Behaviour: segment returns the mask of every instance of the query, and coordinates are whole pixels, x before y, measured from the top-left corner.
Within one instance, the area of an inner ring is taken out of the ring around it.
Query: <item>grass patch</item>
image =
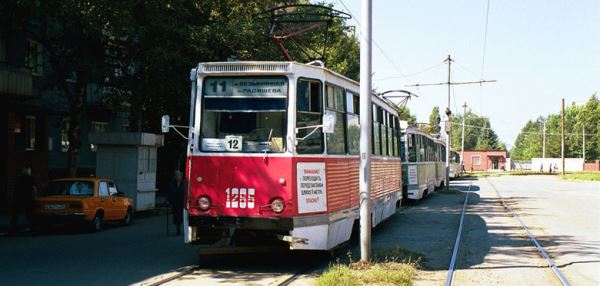
[[[584,172],[568,173],[564,175],[560,175],[560,178],[566,180],[572,180],[593,181],[600,181],[600,172],[596,171],[591,171],[587,172]]]
[[[496,177],[506,175],[506,173],[502,172],[486,172],[475,171],[471,172],[464,172],[461,178],[466,178],[464,179],[471,178],[477,178]]]
[[[490,177],[496,177],[512,175],[516,176],[539,175],[557,175],[557,172],[550,173],[543,171],[543,172],[527,170],[512,170],[514,171],[498,172],[478,172],[480,171],[472,172],[466,172],[459,178],[464,179],[483,178]]]
[[[368,263],[362,262],[355,262],[357,258],[352,253],[348,253],[349,263],[342,263],[338,260],[335,264],[330,265],[328,269],[317,279],[315,285],[320,286],[330,286],[381,285],[410,285],[413,277],[421,261],[423,261],[423,255],[399,248],[375,248],[372,253],[373,261]]]

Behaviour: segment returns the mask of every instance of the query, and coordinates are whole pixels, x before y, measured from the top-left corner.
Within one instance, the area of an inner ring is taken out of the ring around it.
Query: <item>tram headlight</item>
[[[199,209],[203,211],[207,211],[210,207],[211,205],[211,201],[209,197],[207,196],[201,196],[198,200],[198,205]]]
[[[276,213],[281,213],[284,211],[285,207],[285,203],[283,199],[278,197],[273,199],[272,198],[270,205],[272,211]]]

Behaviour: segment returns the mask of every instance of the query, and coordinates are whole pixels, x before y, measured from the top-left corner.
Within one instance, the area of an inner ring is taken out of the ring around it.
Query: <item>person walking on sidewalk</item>
[[[173,223],[176,227],[177,236],[181,234],[181,225],[183,221],[183,203],[184,198],[185,182],[182,172],[177,170],[174,175],[173,179],[169,185],[168,190],[168,200],[171,207],[173,211]]]
[[[13,197],[13,203],[11,215],[11,220],[9,232],[9,235],[15,235],[18,231],[18,224],[20,215],[25,213],[27,221],[27,230],[32,226],[33,220],[33,214],[37,190],[34,177],[31,174],[31,167],[25,167],[22,171],[21,175],[16,179],[15,185],[15,189]]]

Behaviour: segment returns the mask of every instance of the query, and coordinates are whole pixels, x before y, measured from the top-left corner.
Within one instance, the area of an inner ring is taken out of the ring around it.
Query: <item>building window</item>
[[[69,148],[69,145],[68,132],[70,128],[70,119],[63,119],[61,129],[61,151],[63,152],[67,152]]]
[[[90,131],[96,133],[100,133],[107,132],[108,128],[108,122],[92,121]],[[90,150],[93,152],[97,152],[97,146],[94,144],[90,144]]]
[[[27,46],[25,62],[25,66],[31,69],[33,75],[38,76],[42,75],[43,69],[42,45],[33,40],[27,40]]]
[[[481,165],[481,157],[478,155],[473,155],[472,158],[472,165]]]
[[[25,116],[25,150],[35,150],[36,132],[36,120],[35,116]]]

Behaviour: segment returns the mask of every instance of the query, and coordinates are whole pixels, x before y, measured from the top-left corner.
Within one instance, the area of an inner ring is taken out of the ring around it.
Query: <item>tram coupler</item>
[[[283,241],[290,243],[308,244],[308,239],[306,238],[294,237],[286,235],[279,235],[279,234],[275,236],[280,240]]]

